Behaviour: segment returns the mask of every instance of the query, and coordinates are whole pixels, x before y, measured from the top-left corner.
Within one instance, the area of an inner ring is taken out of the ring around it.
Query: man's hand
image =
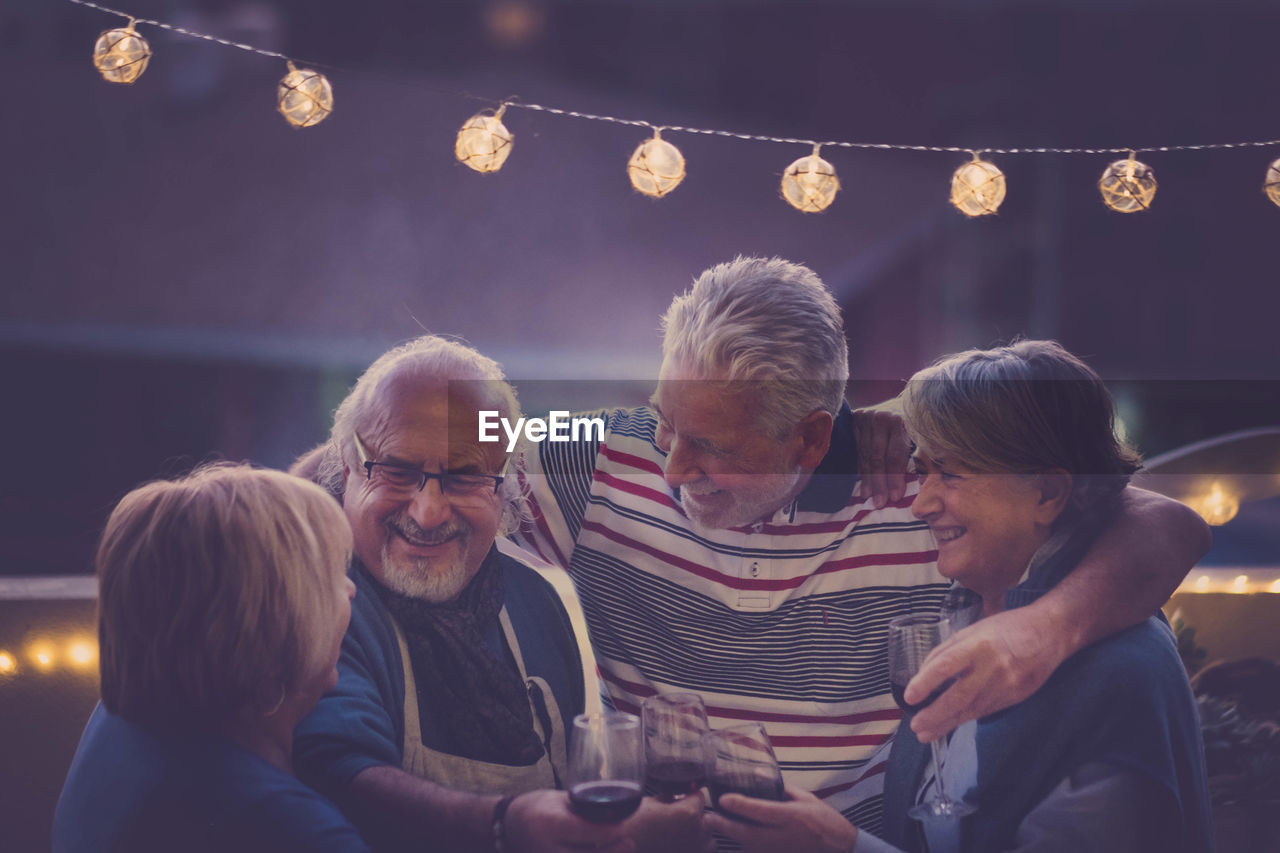
[[[850,853],[857,838],[858,831],[839,813],[809,792],[787,785],[785,790],[792,800],[784,802],[768,801],[736,794],[723,794],[719,800],[720,808],[753,822],[736,821],[713,812],[705,814],[703,820],[708,829],[737,841],[743,848],[744,853]]]
[[[625,824],[591,823],[571,812],[567,793],[562,791],[539,790],[520,795],[510,803],[505,819],[506,849],[516,853],[565,853],[587,849],[605,853],[633,853],[636,844],[622,831]]]
[[[904,698],[908,703],[918,704],[951,679],[956,679],[938,699],[915,715],[910,726],[922,743],[937,740],[963,723],[1008,707],[1024,700],[1040,688],[1069,653],[1059,634],[1029,607],[994,614],[960,631],[935,649],[925,660],[920,670],[907,686]]]
[[[883,508],[886,504],[901,500],[905,493],[910,447],[897,399],[877,405],[853,410],[852,426],[858,457],[858,464],[864,496],[870,495],[876,508]]]
[[[673,802],[662,802],[652,797],[645,797],[639,810],[622,824],[622,831],[635,842],[637,853],[713,853],[714,844],[702,821],[704,802],[701,792],[683,797]]]

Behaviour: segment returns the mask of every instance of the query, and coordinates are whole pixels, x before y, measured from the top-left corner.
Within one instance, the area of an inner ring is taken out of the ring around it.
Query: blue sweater
[[[977,786],[963,796],[978,807],[975,814],[964,819],[959,849],[967,853],[986,853],[1011,848],[1018,827],[1029,812],[1074,771],[1087,764],[1107,765],[1152,781],[1162,792],[1162,803],[1150,818],[1154,826],[1176,826],[1174,846],[1161,852],[1203,853],[1213,848],[1202,739],[1194,697],[1169,628],[1160,616],[1153,618],[1084,649],[1065,661],[1042,688],[1022,703],[979,720],[976,731]],[[905,850],[922,850],[918,824],[905,816],[918,790],[930,748],[917,742],[907,719],[895,739],[886,775],[884,840]],[[1033,602],[1073,568],[1093,537],[1084,534],[1075,538],[1006,595],[1006,609]]]
[[[99,704],[86,726],[55,811],[52,850],[56,853],[171,851],[320,851],[330,853],[367,853],[368,848],[360,835],[333,804],[285,772],[249,751],[215,736],[156,731],[113,715]]]

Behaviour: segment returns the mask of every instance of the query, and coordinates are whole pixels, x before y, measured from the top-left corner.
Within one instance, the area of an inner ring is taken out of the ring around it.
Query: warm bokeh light
[[[1206,575],[1202,575],[1195,581],[1195,589],[1198,591],[1203,592],[1208,590],[1210,583],[1210,578]]]
[[[81,639],[72,641],[67,648],[67,656],[71,663],[80,667],[86,667],[93,664],[97,658],[97,644],[88,640]]]
[[[1248,583],[1249,579],[1247,575],[1237,575],[1231,585],[1232,592],[1242,593],[1248,591]]]
[[[1275,593],[1280,593],[1280,579],[1277,579],[1271,583],[1271,584],[1268,588],[1270,592]]]
[[[41,669],[47,670],[53,666],[54,660],[54,651],[52,646],[46,643],[40,643],[29,646],[28,653],[29,658]]]
[[[1214,482],[1208,494],[1187,501],[1188,505],[1200,515],[1208,524],[1218,526],[1228,523],[1236,516],[1239,510],[1239,502],[1236,497],[1226,492],[1218,482]]]
[[[16,672],[17,666],[16,659],[9,653],[4,651],[0,651],[0,674],[11,674]]]

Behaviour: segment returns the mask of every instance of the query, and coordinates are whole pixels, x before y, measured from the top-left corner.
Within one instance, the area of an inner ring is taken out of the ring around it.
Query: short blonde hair
[[[913,376],[902,395],[904,419],[912,441],[977,472],[1028,474],[1060,468],[1073,475],[1073,488],[1065,518],[1091,508],[1120,492],[1142,461],[1138,453],[1114,433],[1114,401],[1104,382],[1092,369],[1053,340],[1024,340],[986,350],[971,350],[944,357]]]
[[[184,478],[149,483],[127,494],[111,513],[97,551],[101,693],[108,711],[144,723],[216,728],[241,710],[268,710],[316,674],[333,646],[332,631],[338,617],[336,583],[349,564],[353,538],[343,512],[321,488],[286,473],[223,463],[202,467]]]

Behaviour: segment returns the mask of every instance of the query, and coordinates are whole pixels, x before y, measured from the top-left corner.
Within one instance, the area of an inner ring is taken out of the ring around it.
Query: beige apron
[[[499,613],[502,630],[528,692],[535,730],[544,746],[544,753],[536,763],[526,766],[512,766],[459,757],[425,747],[422,742],[416,684],[403,631],[395,619],[391,619],[399,645],[405,683],[403,760],[402,769],[411,774],[459,790],[481,794],[516,794],[539,789],[555,789],[558,781],[566,779],[566,754],[563,720],[555,698],[548,684],[540,677],[527,675],[519,645],[505,607]],[[532,697],[534,689],[541,693],[551,725],[550,736],[545,732],[540,713]]]

